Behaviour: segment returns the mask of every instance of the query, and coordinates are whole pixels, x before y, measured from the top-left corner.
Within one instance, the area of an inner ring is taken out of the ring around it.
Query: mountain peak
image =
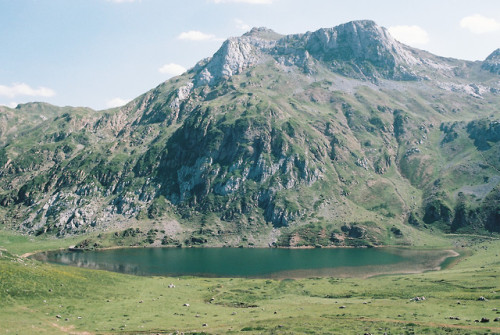
[[[201,70],[195,78],[195,85],[199,86],[207,84],[210,85],[240,73],[244,70],[255,65],[260,61],[263,54],[275,45],[277,39],[283,37],[270,29],[261,27],[259,28],[254,28],[240,37],[232,37],[226,40],[214,55],[206,64],[201,66]]]
[[[244,34],[243,33],[243,37],[255,37],[266,40],[277,40],[283,37],[284,36],[278,33],[277,33],[271,29],[264,27],[254,27],[248,32]]]
[[[196,76],[195,81],[196,86],[201,86],[206,84],[210,85],[218,82],[223,79],[227,79],[234,75],[241,73],[242,70],[247,68],[256,64],[258,60],[259,49],[254,46],[256,42],[254,39],[246,37],[241,37],[237,38],[230,38],[224,42],[220,48]]]
[[[374,22],[376,21],[364,19],[366,20],[355,20],[347,22],[343,24],[338,25],[341,26],[345,26],[350,25],[355,26],[359,28],[368,29],[374,28],[376,29],[380,27]]]
[[[500,74],[500,48],[498,48],[489,55],[485,60],[482,65],[482,69],[486,70],[492,73],[499,74]]]
[[[310,34],[307,45],[308,51],[312,54],[317,54],[322,58],[349,61],[368,61],[374,65],[385,68],[399,66],[412,65],[418,63],[418,60],[407,51],[402,44],[393,39],[386,29],[377,25],[374,21],[368,20],[361,20],[359,21],[353,21],[330,28],[322,28]]]
[[[500,48],[497,49],[490,54],[486,59],[487,60],[496,59],[500,59]]]

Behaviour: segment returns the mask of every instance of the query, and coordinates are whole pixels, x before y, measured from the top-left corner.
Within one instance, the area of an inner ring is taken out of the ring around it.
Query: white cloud
[[[43,97],[51,97],[55,95],[55,91],[49,88],[44,87],[40,87],[35,89],[24,83],[17,83],[10,86],[0,85],[0,95],[5,97],[12,98],[19,96]]]
[[[131,99],[124,99],[117,97],[106,102],[106,107],[108,108],[119,107],[124,105],[128,103]]]
[[[18,104],[19,103],[13,102],[9,102],[11,103],[0,103],[0,106],[6,106],[10,108],[16,108]]]
[[[393,26],[388,28],[390,34],[397,40],[403,43],[410,45],[423,45],[429,43],[429,38],[428,34],[425,30],[418,26],[414,25],[410,26],[406,25],[402,25],[398,26]]]
[[[245,22],[240,19],[235,19],[234,21],[237,29],[238,29],[242,30],[247,31],[251,29],[250,25],[246,24]]]
[[[217,4],[222,3],[238,3],[257,4],[271,4],[276,0],[212,0],[210,1]]]
[[[469,16],[465,17],[459,22],[461,27],[469,30],[474,33],[479,34],[488,33],[498,31],[500,31],[500,22],[492,18],[485,17],[479,14]]]
[[[217,40],[217,38],[212,34],[208,34],[198,31],[189,31],[187,32],[182,32],[178,37],[178,39],[182,40],[201,41]]]
[[[186,72],[187,69],[182,66],[178,64],[173,63],[169,63],[164,65],[158,69],[159,72],[165,74],[172,76],[176,76]]]

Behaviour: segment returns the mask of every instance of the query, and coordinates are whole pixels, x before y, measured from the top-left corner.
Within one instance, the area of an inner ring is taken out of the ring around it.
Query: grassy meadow
[[[500,321],[493,321],[500,316],[500,240],[469,236],[453,236],[448,239],[464,252],[465,256],[444,270],[415,274],[378,276],[369,278],[320,278],[276,280],[235,278],[157,277],[139,277],[102,271],[47,264],[19,256],[28,252],[66,247],[75,241],[42,239],[32,240],[0,231],[0,334],[215,334],[227,333],[262,334],[500,334]],[[416,296],[426,298],[421,301],[411,300]],[[490,322],[480,322],[483,317]]]

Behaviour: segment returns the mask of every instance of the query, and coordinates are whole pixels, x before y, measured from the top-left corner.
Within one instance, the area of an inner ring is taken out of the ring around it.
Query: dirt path
[[[73,335],[92,335],[92,333],[85,331],[75,331],[73,325],[67,326],[58,325],[57,323],[51,323],[51,327],[52,326],[56,328],[65,333]]]

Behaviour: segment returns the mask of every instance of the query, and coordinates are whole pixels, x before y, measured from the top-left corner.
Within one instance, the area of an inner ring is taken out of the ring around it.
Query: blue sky
[[[43,101],[58,105],[86,106],[101,109],[121,104],[136,97],[185,69],[194,66],[196,62],[213,54],[227,37],[240,35],[254,26],[264,26],[283,34],[300,33],[359,19],[370,19],[387,28],[402,42],[444,56],[472,60],[482,60],[500,45],[500,0],[422,0],[418,1],[370,0],[346,1],[324,0],[86,0],[0,0],[0,105],[15,106],[18,102]]]

